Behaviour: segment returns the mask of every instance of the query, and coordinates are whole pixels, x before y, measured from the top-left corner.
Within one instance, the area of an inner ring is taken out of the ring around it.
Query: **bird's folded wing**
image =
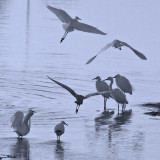
[[[49,6],[46,7],[52,12],[60,19],[62,23],[70,23],[72,19],[64,10],[59,9]]]
[[[98,52],[96,55],[89,59],[86,63],[87,64],[91,63],[98,55],[109,48],[113,46],[114,42],[114,41],[110,43],[109,43],[99,51]]]
[[[98,34],[105,35],[107,34],[101,31],[95,27],[82,23],[81,23],[77,21],[77,22],[73,24],[74,29],[85,32],[88,32]]]
[[[126,43],[124,42],[122,42],[120,43],[127,47],[131,49],[138,57],[144,60],[147,60],[146,56],[135,49]]]
[[[77,94],[69,87],[53,79],[48,76],[47,76],[49,79],[62,87],[68,91],[76,98],[77,98]]]
[[[13,129],[15,130],[21,126],[19,125],[21,125],[24,118],[24,116],[23,112],[19,111],[17,111],[13,116],[11,119],[11,127],[15,128]]]
[[[91,93],[85,96],[84,99],[86,99],[92,96],[101,95],[101,94],[110,93],[110,91],[105,91],[103,92],[99,92]]]

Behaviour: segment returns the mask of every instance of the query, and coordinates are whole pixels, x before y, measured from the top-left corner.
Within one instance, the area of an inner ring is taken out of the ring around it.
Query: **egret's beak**
[[[91,80],[96,80],[97,78],[98,77],[94,78]]]
[[[34,114],[35,113],[37,112],[32,110]]]
[[[68,124],[64,123],[64,124],[68,126]]]
[[[77,18],[79,20],[83,20],[78,17]]]
[[[110,79],[107,79],[109,78],[105,79],[102,81],[108,80]]]
[[[116,76],[112,77],[114,78],[118,77]]]

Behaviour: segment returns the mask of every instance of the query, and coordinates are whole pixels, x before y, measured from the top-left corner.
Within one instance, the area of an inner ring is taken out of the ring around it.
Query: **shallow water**
[[[1,132],[0,137],[0,155],[13,155],[17,157],[16,159],[36,160],[45,159],[69,160],[76,159],[107,159],[120,160],[131,159],[136,160],[143,159],[148,160],[152,159],[159,160],[160,134],[159,122],[160,117],[154,117],[143,114],[152,110],[152,108],[143,107],[139,104],[159,101],[160,87],[159,43],[160,25],[159,1],[140,1],[131,2],[124,0],[107,2],[104,0],[99,1],[93,0],[82,1],[62,0],[41,1],[37,0],[31,1],[19,0],[0,0],[0,89],[0,128]],[[112,76],[119,73],[127,77],[133,85],[134,91],[133,95],[126,95],[129,102],[125,115],[117,115],[117,105],[113,100],[109,99],[107,103],[108,109],[113,110],[114,114],[103,114],[103,99],[101,96],[93,97],[84,101],[84,103],[80,108],[79,113],[75,115],[75,99],[66,91],[50,81],[46,76],[50,76],[72,87],[77,93],[85,95],[96,91],[95,82],[91,80],[98,75],[104,78]],[[82,22],[95,26],[109,34],[106,36],[96,35],[87,33],[77,32],[69,33],[61,45],[59,42],[64,33],[61,23],[46,7],[47,4],[66,10],[70,15],[82,17]],[[10,127],[10,118],[18,109],[27,112],[28,108],[32,108],[37,112],[32,118],[30,133],[21,141],[18,140],[16,135]],[[138,58],[129,50],[124,48],[121,52],[111,48],[103,54],[98,57],[94,62],[86,66],[85,62],[107,43],[115,39],[119,39],[127,42],[144,53],[149,60],[143,61]],[[61,143],[57,144],[54,132],[54,126],[62,120],[65,120],[68,125],[65,133],[61,138]]]

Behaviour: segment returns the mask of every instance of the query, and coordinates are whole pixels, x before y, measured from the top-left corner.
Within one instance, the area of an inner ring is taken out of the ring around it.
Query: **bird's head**
[[[74,18],[77,20],[82,20],[77,16]]]
[[[92,79],[93,80],[101,80],[100,76],[98,76]]]
[[[66,121],[61,121],[61,123],[68,126],[69,125],[64,122]]]
[[[108,78],[103,80],[103,81],[108,80],[113,81],[113,78],[112,77],[108,77]]]
[[[29,109],[29,113],[32,115],[35,113],[37,113],[31,109]]]
[[[113,77],[114,78],[120,77],[120,74],[118,74]]]

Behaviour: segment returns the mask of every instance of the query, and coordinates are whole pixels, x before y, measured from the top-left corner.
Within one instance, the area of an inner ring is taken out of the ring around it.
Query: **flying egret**
[[[125,109],[126,105],[127,103],[128,105],[128,102],[124,93],[119,89],[118,88],[112,89],[113,79],[112,77],[109,77],[103,81],[108,80],[112,81],[111,82],[109,86],[110,93],[112,98],[118,103],[118,114],[119,112],[119,104],[122,104],[122,111]]]
[[[33,114],[36,112],[30,109],[26,115],[24,117],[24,113],[20,111],[17,111],[13,116],[11,119],[11,126],[14,130],[14,132],[16,132],[19,137],[17,138],[21,138],[26,135],[30,132],[31,123],[31,119],[30,119],[33,115]]]
[[[68,32],[71,32],[75,30],[73,29],[85,32],[88,32],[98,34],[105,35],[107,34],[103,32],[92,26],[82,23],[81,23],[77,20],[81,20],[80,18],[76,16],[75,19],[73,19],[63,10],[59,9],[49,6],[47,6],[48,9],[56,15],[63,24],[63,27],[65,31],[65,33],[60,42],[62,42],[65,38],[67,36]]]
[[[112,78],[115,78],[116,84],[118,87],[119,88],[125,93],[128,93],[132,95],[132,93],[133,89],[131,84],[129,80],[125,77],[120,75],[121,74],[118,74],[114,77]]]
[[[64,135],[65,129],[64,125],[65,125],[69,126],[63,121],[60,122],[62,123],[57,124],[54,129],[55,134],[56,132],[57,137],[57,141],[61,142],[60,141],[60,137],[63,133]]]
[[[105,82],[101,80],[100,76],[98,76],[92,80],[96,80],[94,79],[98,80],[96,82],[96,88],[98,92],[110,91],[109,90],[109,85]],[[101,95],[104,97],[104,112],[106,112],[106,103],[108,98],[109,100],[110,96],[111,98],[110,93],[106,93]]]
[[[99,95],[106,93],[110,93],[105,91],[106,92],[98,92],[87,94],[86,96],[80,95],[76,93],[69,87],[51,78],[47,76],[49,79],[62,87],[71,93],[76,99],[75,103],[77,104],[76,110],[76,114],[77,113],[81,104],[83,104],[83,100],[88,98],[92,96]]]
[[[110,43],[109,43],[99,51],[96,55],[89,59],[86,63],[87,64],[91,63],[96,57],[104,51],[111,47],[118,48],[120,51],[121,49],[122,48],[120,47],[125,46],[129,48],[140,58],[144,60],[148,60],[147,59],[144,54],[141,53],[126,43],[119,40],[115,40],[113,41]]]

